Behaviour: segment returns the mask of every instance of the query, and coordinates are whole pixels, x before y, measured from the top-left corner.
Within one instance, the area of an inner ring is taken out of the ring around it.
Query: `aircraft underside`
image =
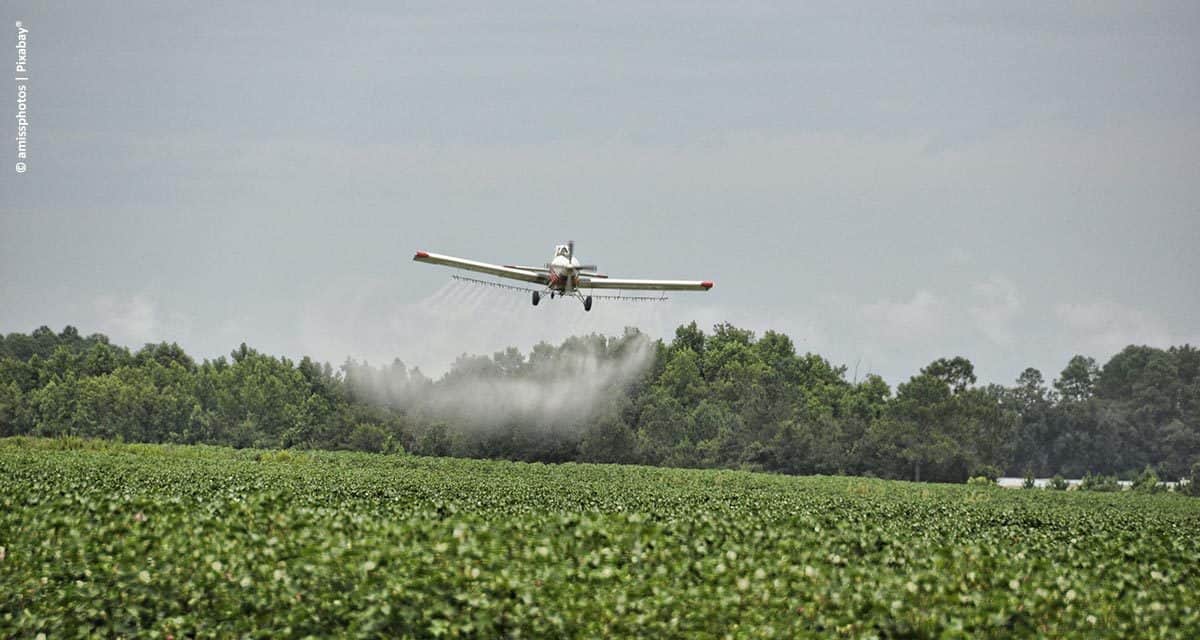
[[[567,283],[564,282],[556,287],[552,282],[545,291],[552,300],[558,297],[564,297],[571,296],[576,298],[582,302],[585,311],[590,311],[593,299],[592,295],[584,295],[578,289],[572,288],[568,289]],[[532,292],[532,303],[535,307],[539,304],[542,292],[536,290]]]

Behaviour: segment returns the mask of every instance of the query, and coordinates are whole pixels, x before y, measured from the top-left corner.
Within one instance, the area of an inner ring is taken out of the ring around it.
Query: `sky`
[[[1010,383],[1029,365],[1054,378],[1074,353],[1104,361],[1127,344],[1200,344],[1200,2],[710,3],[306,3],[16,2],[0,6],[10,56],[15,62],[16,21],[27,27],[29,155],[25,174],[16,174],[16,118],[5,118],[0,170],[0,333],[72,325],[134,347],[150,341],[177,342],[199,359],[227,354],[241,343],[275,355],[406,363],[437,376],[461,353],[483,353],[591,332],[620,333],[627,325],[668,340],[687,321],[787,332],[798,348],[846,366],[848,379],[876,372],[895,385],[938,357],[967,356],[982,382]],[[577,256],[614,276],[714,280],[710,293],[675,293],[668,302],[597,302],[590,314],[570,299],[531,307],[527,295],[454,282],[449,269],[410,261],[417,249],[500,263],[542,264],[568,238],[577,241]],[[16,114],[18,82],[8,78],[5,111]]]

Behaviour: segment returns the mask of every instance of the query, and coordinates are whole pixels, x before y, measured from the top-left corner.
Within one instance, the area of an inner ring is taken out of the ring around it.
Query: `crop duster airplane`
[[[532,289],[532,305],[537,306],[543,294],[548,294],[550,298],[571,296],[581,300],[585,311],[590,311],[593,298],[590,290],[706,291],[712,288],[713,281],[658,280],[644,279],[616,279],[598,273],[595,265],[582,265],[574,255],[574,240],[564,245],[557,245],[552,260],[541,267],[513,265],[498,265],[421,251],[417,251],[413,259],[417,261],[442,265],[540,285],[544,289]],[[615,296],[596,295],[597,298],[634,299],[658,299],[619,295]],[[495,284],[466,278],[459,278],[483,284]],[[586,289],[590,292],[586,295],[581,291]]]

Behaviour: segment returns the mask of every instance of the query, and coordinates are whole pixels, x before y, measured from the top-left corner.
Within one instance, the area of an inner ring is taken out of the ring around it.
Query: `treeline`
[[[228,357],[198,363],[176,344],[149,344],[136,351],[112,344],[102,335],[81,336],[73,327],[0,336],[0,435],[76,436],[123,439],[127,441],[219,444],[237,447],[350,449],[556,462],[575,460],[677,466],[746,468],[796,474],[847,474],[936,481],[964,481],[968,476],[1117,474],[1128,478],[1150,467],[1166,480],[1192,476],[1200,459],[1200,352],[1188,345],[1166,349],[1130,345],[1101,366],[1086,356],[1074,356],[1051,383],[1037,369],[1025,369],[1013,386],[978,385],[971,362],[959,356],[936,360],[893,390],[878,375],[849,381],[845,370],[812,353],[798,354],[789,336],[769,331],[762,336],[724,323],[707,334],[694,324],[679,327],[672,342],[651,341],[633,329],[618,337],[580,336],[557,346],[539,344],[527,355],[511,348],[490,356],[462,356],[445,376],[434,381],[398,360],[382,368],[347,360],[339,369],[305,358],[298,362],[261,354],[243,344]]]

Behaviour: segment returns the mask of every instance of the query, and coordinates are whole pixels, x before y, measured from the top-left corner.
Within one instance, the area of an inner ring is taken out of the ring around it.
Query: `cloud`
[[[857,306],[859,319],[854,331],[862,338],[853,345],[853,352],[866,362],[868,371],[877,372],[894,381],[901,380],[919,367],[921,362],[949,355],[964,355],[980,363],[991,362],[998,352],[1010,351],[1019,341],[1021,330],[1018,324],[1024,307],[1023,297],[1014,281],[1003,275],[998,274],[959,287],[940,289],[925,288],[916,290],[908,299],[881,299]]]
[[[180,343],[186,345],[191,326],[187,318],[180,313],[163,313],[155,300],[145,294],[122,295],[104,294],[92,299],[92,309],[96,319],[96,331],[105,334],[115,343],[135,349],[146,343],[164,341]]]
[[[891,340],[924,340],[938,336],[948,327],[951,308],[947,301],[931,291],[922,289],[917,291],[909,301],[883,300],[861,306],[861,311],[869,331],[874,331],[881,337]]]
[[[1068,342],[1078,344],[1084,352],[1100,354],[1114,354],[1130,344],[1142,344],[1166,348],[1175,342],[1165,321],[1148,311],[1109,301],[1096,301],[1080,303],[1062,303],[1055,306],[1055,313],[1058,319],[1072,335]]]
[[[954,266],[960,267],[968,265],[972,260],[972,253],[961,247],[953,247],[947,254],[947,261]]]
[[[994,275],[986,280],[975,284],[971,287],[975,302],[967,307],[968,313],[974,322],[977,329],[990,341],[1001,346],[1012,346],[1016,342],[1012,325],[1022,308],[1022,298],[1015,284],[1004,276]]]

